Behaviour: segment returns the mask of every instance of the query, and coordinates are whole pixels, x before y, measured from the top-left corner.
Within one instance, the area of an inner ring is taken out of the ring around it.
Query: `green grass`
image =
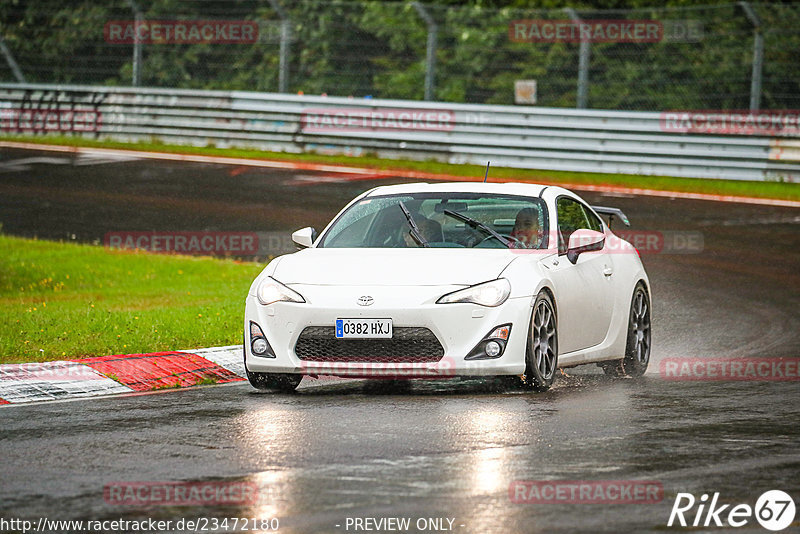
[[[34,362],[116,354],[149,352],[237,344],[241,343],[244,300],[251,282],[264,265],[219,259],[109,250],[103,247],[25,239],[0,235],[0,363]]]
[[[496,167],[489,172],[493,180],[512,180],[559,184],[567,186],[586,185],[609,185],[672,191],[758,197],[791,200],[800,200],[800,187],[791,183],[700,179],[619,174],[589,173],[519,169]],[[365,167],[383,170],[414,171],[447,174],[468,177],[483,177],[485,169],[483,165],[460,165],[428,161],[391,160],[367,156],[357,157],[316,154],[294,154],[266,152],[252,149],[236,148],[224,149],[212,147],[193,147],[167,144],[155,141],[151,142],[130,143],[63,136],[31,137],[27,136],[0,136],[0,140],[73,146],[115,148],[173,153],[184,153],[245,158],[326,163]]]
[[[206,376],[195,384],[196,385],[214,385],[218,384],[218,380],[216,377],[210,376]]]

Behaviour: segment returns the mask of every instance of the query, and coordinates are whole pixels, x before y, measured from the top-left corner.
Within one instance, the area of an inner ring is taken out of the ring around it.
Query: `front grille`
[[[310,326],[302,331],[295,346],[295,352],[298,358],[305,361],[326,362],[379,362],[402,363],[421,363],[438,362],[444,354],[444,350],[440,342],[429,329],[420,327],[393,327],[393,337],[382,339],[335,339],[335,327]]]

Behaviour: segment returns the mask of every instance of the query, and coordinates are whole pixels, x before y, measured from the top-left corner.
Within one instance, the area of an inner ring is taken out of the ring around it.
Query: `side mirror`
[[[577,263],[578,258],[582,253],[602,250],[604,246],[605,235],[601,232],[585,229],[580,229],[575,231],[570,235],[567,252],[567,258],[573,264]]]
[[[317,236],[317,233],[315,229],[311,227],[306,227],[296,231],[292,235],[292,240],[297,246],[298,250],[311,247],[313,243]]]

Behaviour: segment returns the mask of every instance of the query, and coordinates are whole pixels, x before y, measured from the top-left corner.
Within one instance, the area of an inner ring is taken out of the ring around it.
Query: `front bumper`
[[[509,298],[502,306],[492,308],[471,304],[435,304],[438,297],[464,286],[412,286],[399,288],[387,286],[366,287],[304,286],[291,286],[305,297],[306,303],[279,302],[268,306],[261,305],[253,294],[247,297],[244,323],[245,333],[245,362],[249,371],[257,372],[385,378],[439,378],[476,375],[518,375],[524,372],[524,360],[531,310],[532,297]],[[332,327],[337,318],[392,318],[394,328],[424,328],[430,330],[442,346],[444,355],[434,361],[396,361],[383,355],[351,361],[331,359],[320,361],[299,358],[294,350],[300,335],[306,327]],[[496,327],[505,324],[513,325],[502,355],[494,359],[465,360],[466,355]],[[250,320],[260,325],[275,355],[273,359],[252,354],[249,331]],[[361,295],[373,296],[374,304],[367,307],[356,304]]]

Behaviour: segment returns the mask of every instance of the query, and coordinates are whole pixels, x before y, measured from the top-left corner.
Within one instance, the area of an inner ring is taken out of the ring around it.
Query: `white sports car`
[[[517,378],[530,388],[542,392],[552,385],[557,369],[590,363],[601,365],[608,374],[635,376],[643,375],[649,362],[651,337],[649,281],[635,248],[614,234],[598,213],[628,221],[619,209],[590,207],[579,196],[561,187],[514,183],[415,184],[378,187],[362,194],[347,205],[319,235],[310,227],[297,231],[291,236],[301,251],[274,258],[252,284],[246,302],[244,325],[244,357],[249,382],[258,389],[294,390],[304,375],[330,375],[350,377],[403,378],[504,375]]]

